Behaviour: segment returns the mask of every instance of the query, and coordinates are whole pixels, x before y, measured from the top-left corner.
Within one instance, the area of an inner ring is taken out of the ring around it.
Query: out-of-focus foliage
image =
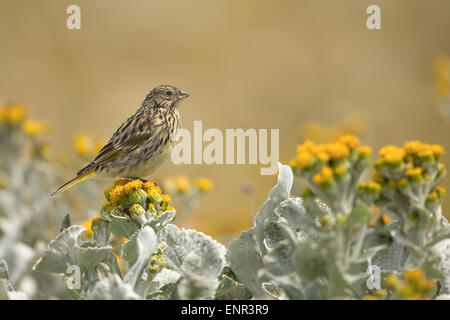
[[[329,141],[333,141],[342,136],[348,134],[359,136],[363,136],[366,134],[368,127],[368,119],[364,115],[355,113],[349,115],[341,122],[336,125],[332,126],[327,126],[321,123],[312,121],[304,124],[301,129],[301,138],[305,140],[310,140],[317,143],[324,143]]]
[[[434,66],[435,72],[436,91],[438,96],[438,107],[443,116],[448,120],[450,119],[450,56],[442,55],[436,58]]]

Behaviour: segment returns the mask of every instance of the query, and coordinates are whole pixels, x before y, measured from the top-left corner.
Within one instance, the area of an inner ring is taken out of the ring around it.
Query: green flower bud
[[[128,199],[131,204],[138,204],[142,206],[143,207],[145,207],[146,202],[147,198],[147,193],[142,189],[140,188],[132,192],[128,195]]]
[[[162,257],[162,251],[159,249],[156,253],[151,256],[150,263],[148,268],[150,273],[154,274],[158,273],[166,266],[166,262]]]
[[[152,190],[149,191],[148,196],[149,200],[153,203],[158,204],[162,202],[162,198],[160,194],[157,190],[152,189]]]
[[[146,222],[146,217],[145,219],[146,212],[144,208],[140,205],[139,204],[135,204],[130,207],[129,212],[131,216],[132,219],[142,225]]]

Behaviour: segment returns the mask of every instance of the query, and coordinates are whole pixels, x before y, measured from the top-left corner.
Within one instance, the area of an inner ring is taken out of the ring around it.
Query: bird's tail
[[[88,172],[90,171],[84,173],[77,175],[77,176],[60,187],[50,195],[51,198],[55,197],[61,193],[77,184],[82,181],[90,177],[96,173],[93,171]]]

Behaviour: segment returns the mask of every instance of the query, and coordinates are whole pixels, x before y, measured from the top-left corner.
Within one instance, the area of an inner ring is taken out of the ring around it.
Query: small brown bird
[[[76,177],[57,189],[50,197],[54,197],[82,181],[93,176],[119,178],[145,178],[155,171],[169,156],[173,147],[179,139],[179,130],[181,122],[181,118],[178,108],[179,102],[190,95],[174,86],[166,85],[160,85],[149,92],[138,110],[121,125],[91,163],[79,171]]]

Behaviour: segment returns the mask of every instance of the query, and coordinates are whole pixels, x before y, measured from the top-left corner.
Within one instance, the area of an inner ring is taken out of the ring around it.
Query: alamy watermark
[[[376,289],[378,290],[381,289],[381,271],[379,267],[375,265],[369,265],[369,266],[366,271],[368,277],[366,282],[367,288],[371,290]]]
[[[276,174],[278,170],[279,152],[279,129],[256,129],[252,128],[248,129],[226,129],[225,134],[217,128],[209,128],[203,132],[203,124],[201,120],[194,121],[194,122],[193,135],[186,129],[179,129],[179,135],[180,141],[173,149],[171,155],[172,162],[177,165],[184,164],[197,164],[216,165],[249,164],[254,165],[261,164],[260,175],[271,175]],[[204,141],[208,144],[203,146]]]

